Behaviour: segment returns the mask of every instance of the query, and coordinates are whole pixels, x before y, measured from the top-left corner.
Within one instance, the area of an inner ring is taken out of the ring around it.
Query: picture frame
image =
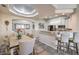
[[[40,23],[38,24],[40,29],[44,29],[44,23]]]
[[[30,29],[30,24],[26,24],[26,29]]]

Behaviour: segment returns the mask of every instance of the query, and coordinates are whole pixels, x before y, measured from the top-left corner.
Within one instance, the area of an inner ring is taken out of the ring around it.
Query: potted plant
[[[22,35],[21,37],[21,30],[19,29],[17,30],[18,36],[17,34],[18,39],[21,39]]]

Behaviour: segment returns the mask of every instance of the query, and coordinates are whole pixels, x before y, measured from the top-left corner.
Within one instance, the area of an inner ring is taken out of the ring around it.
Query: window
[[[25,28],[24,24],[18,25],[20,24],[16,24],[16,29],[24,29]]]

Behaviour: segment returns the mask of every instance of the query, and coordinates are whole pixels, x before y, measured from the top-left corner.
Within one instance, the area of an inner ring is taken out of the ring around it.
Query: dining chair
[[[0,54],[3,55],[3,54],[6,55],[8,54],[8,43],[7,45],[8,42],[4,39],[3,35],[1,38],[0,36]]]
[[[7,55],[7,47],[5,43],[1,44],[0,45],[0,55]]]
[[[19,47],[17,37],[13,36],[15,37],[10,37],[9,40],[9,49],[10,55],[18,55],[19,53]],[[13,45],[14,44],[16,45]]]
[[[25,41],[21,42],[23,41],[19,41],[19,54],[22,55],[28,55],[33,54],[34,46],[36,38],[33,38],[35,39],[29,40],[29,39]]]
[[[17,50],[18,46],[11,47],[10,45],[13,43],[15,43],[13,42],[17,40],[17,37],[15,33],[13,32],[11,33],[10,34],[10,35],[4,37],[4,41],[7,46],[7,51],[9,55],[14,55],[18,54],[18,50],[17,52],[18,48]],[[15,52],[16,50],[16,54]]]

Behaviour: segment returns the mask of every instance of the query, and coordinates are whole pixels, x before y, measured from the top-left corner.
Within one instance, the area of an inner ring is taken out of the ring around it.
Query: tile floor
[[[72,55],[69,53],[70,54],[66,53],[62,53],[64,52],[62,51],[58,53],[57,54],[57,50],[55,50],[55,49],[48,46],[40,42],[36,42],[35,45],[36,56],[37,55]]]
[[[36,42],[35,46],[36,54],[39,55],[58,55],[57,51],[54,49],[40,42]]]

